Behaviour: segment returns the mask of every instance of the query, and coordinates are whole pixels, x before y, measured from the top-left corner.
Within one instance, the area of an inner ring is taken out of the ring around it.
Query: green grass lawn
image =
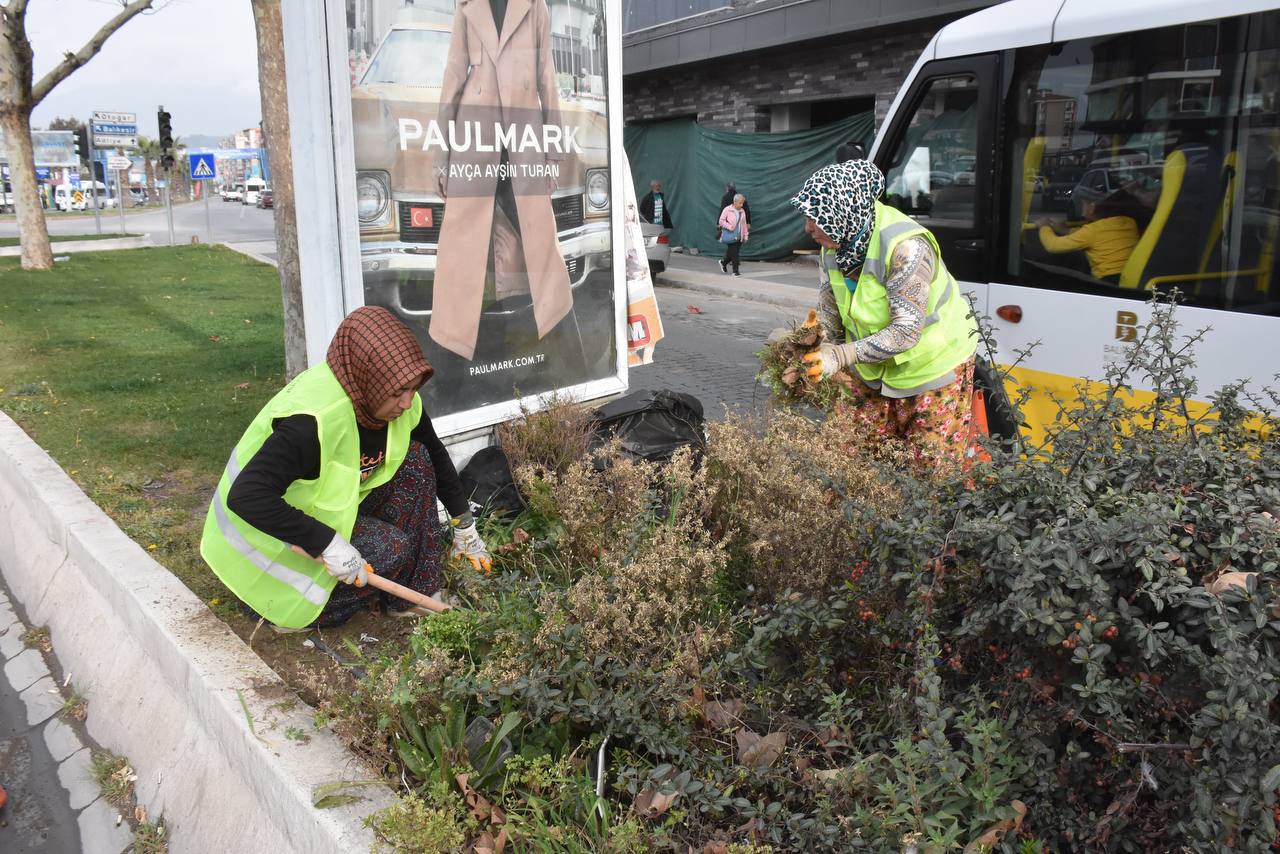
[[[224,590],[195,550],[209,496],[236,440],[262,405],[282,385],[283,361],[281,306],[277,271],[224,248],[193,246],[76,254],[46,273],[22,272],[17,258],[0,259],[0,407],[23,427],[131,537],[149,549],[203,599],[215,597]]]
[[[100,240],[140,236],[132,233],[108,233],[98,234],[67,235],[49,235],[52,243],[71,241],[88,240]],[[0,247],[19,245],[21,239],[17,237],[0,237]]]

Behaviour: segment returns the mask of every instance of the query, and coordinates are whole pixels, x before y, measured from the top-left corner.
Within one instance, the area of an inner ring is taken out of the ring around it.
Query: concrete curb
[[[278,261],[263,254],[257,252],[250,248],[253,243],[241,243],[221,243],[217,244],[225,247],[261,263],[269,265],[278,268]]]
[[[319,785],[374,777],[329,732],[314,730],[312,708],[286,702],[294,696],[274,672],[174,576],[125,535],[13,421],[0,412],[0,566],[14,598],[24,606],[33,625],[47,625],[57,657],[89,703],[88,731],[94,740],[128,759],[139,775],[136,793],[152,817],[164,816],[171,825],[171,852],[213,851],[334,852],[368,851],[374,838],[360,823],[363,816],[392,802],[393,792],[382,784],[351,789],[365,801],[324,811],[312,808],[314,790]],[[312,735],[305,745],[284,737],[288,726]]]
[[[148,234],[139,236],[96,240],[64,241],[51,241],[51,247],[55,256],[63,254],[96,251],[109,251],[151,247],[155,245]],[[15,257],[21,255],[21,246],[16,246],[0,247],[0,257]]]
[[[719,274],[668,268],[657,276],[657,284],[680,288],[712,295],[742,299],[785,307],[802,309],[817,308],[817,291],[816,284],[811,288],[777,283],[755,279],[726,277]]]

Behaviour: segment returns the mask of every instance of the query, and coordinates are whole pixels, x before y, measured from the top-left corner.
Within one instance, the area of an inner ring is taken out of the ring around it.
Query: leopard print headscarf
[[[375,411],[401,387],[412,385],[421,387],[434,373],[412,331],[386,308],[366,306],[355,310],[342,321],[335,333],[327,352],[326,361],[353,404],[358,424],[368,429],[383,429],[387,423],[374,415]]]
[[[863,264],[874,228],[875,202],[885,190],[884,175],[873,163],[863,160],[852,160],[847,162],[825,166],[813,174],[790,202],[803,214],[812,218],[823,231],[839,244],[836,255],[837,267],[849,277]]]

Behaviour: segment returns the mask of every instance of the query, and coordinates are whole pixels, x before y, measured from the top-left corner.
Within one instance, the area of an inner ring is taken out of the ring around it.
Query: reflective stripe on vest
[[[876,277],[879,281],[884,282],[888,270],[891,257],[888,251],[897,237],[913,230],[922,228],[918,224],[910,220],[887,224],[879,233],[879,244],[883,251],[875,258],[868,257],[864,262],[863,269]]]
[[[329,591],[315,584],[312,579],[304,574],[273,561],[249,543],[231,521],[222,502],[216,496],[211,506],[219,530],[231,546],[248,560],[268,575],[298,591],[307,601],[322,607],[329,600]],[[233,450],[225,471],[229,483],[233,485],[241,470]]]

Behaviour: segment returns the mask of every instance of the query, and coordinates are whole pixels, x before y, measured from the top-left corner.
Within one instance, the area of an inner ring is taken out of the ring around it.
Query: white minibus
[[[1198,396],[1204,399],[1228,382],[1248,379],[1253,390],[1275,383],[1280,369],[1280,264],[1275,263],[1280,229],[1280,6],[1244,0],[1011,0],[951,23],[935,34],[897,95],[869,155],[886,175],[886,200],[929,228],[938,237],[947,265],[991,321],[1001,363],[1012,364],[1018,351],[1039,342],[1012,378],[1035,393],[1024,412],[1035,436],[1057,411],[1050,394],[1069,397],[1081,378],[1102,379],[1107,363],[1123,359],[1151,313],[1147,303],[1153,291],[1180,290],[1186,305],[1178,312],[1183,332],[1211,329],[1196,351]],[[934,179],[955,173],[972,174],[972,181]],[[1151,393],[1135,382],[1135,395]]]
[[[256,178],[250,178],[245,181],[244,187],[241,199],[242,204],[249,205],[256,205],[261,191],[267,186],[264,180]]]

